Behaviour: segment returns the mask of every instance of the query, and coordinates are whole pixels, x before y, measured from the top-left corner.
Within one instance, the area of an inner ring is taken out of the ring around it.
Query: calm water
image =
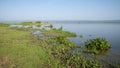
[[[102,55],[98,56],[100,58],[104,60],[105,61],[120,62],[120,22],[117,22],[117,23],[113,21],[111,22],[103,23],[105,22],[93,22],[95,23],[89,22],[84,22],[86,23],[82,22],[76,22],[72,21],[71,23],[65,22],[56,22],[52,23],[54,27],[58,28],[62,26],[64,30],[69,30],[67,31],[75,32],[77,35],[77,37],[73,38],[68,38],[79,46],[83,46],[84,44],[84,40],[96,38],[97,37],[101,37],[105,38],[109,41],[112,46],[112,47],[106,55]],[[83,38],[80,38],[80,35],[83,35]],[[77,50],[79,50],[78,48]]]

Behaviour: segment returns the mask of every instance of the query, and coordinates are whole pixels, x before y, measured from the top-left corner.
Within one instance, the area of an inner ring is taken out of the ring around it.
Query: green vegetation
[[[51,23],[49,27],[52,29],[53,27],[53,25]]]
[[[62,27],[61,27],[57,29],[55,28],[48,30],[41,30],[44,35],[47,36],[58,36],[71,37],[76,37],[76,34],[72,32],[62,30]]]
[[[61,36],[57,37],[53,37],[46,40],[50,40],[46,42],[50,44],[51,44],[51,53],[54,57],[56,60],[60,60],[60,65],[61,63],[63,67],[64,66],[66,68],[100,68],[103,66],[96,60],[91,60],[85,57],[83,57],[81,53],[69,54],[67,52],[72,49],[76,47],[74,43],[70,42],[66,37]]]
[[[50,53],[50,49],[48,49],[49,47],[44,41],[42,42],[41,43],[39,39],[38,41],[38,37],[34,36],[29,32],[23,30],[12,29],[8,27],[0,27],[0,68],[40,68],[38,67],[43,68],[48,68],[53,67],[51,68],[55,67],[58,68],[56,67],[61,67],[63,66],[59,64],[58,65],[59,61],[55,60],[54,59]],[[45,47],[47,48],[44,48]]]
[[[71,50],[77,47],[74,43],[68,40],[67,37],[72,37],[76,36],[76,34],[68,31],[64,31],[61,26],[59,29],[53,28],[49,30],[41,30],[42,32],[45,36],[39,37],[35,35],[33,35],[29,32],[32,29],[27,28],[11,28],[6,25],[10,25],[8,24],[0,24],[0,68],[102,68],[101,62],[95,59],[90,59],[83,56],[82,56],[81,52],[73,53],[75,54],[67,53]],[[88,40],[85,42],[85,46],[88,52],[98,53],[98,51],[102,50],[106,50],[110,48],[111,47],[109,43],[103,38],[98,38],[96,39]],[[111,65],[111,67],[116,67],[114,66],[120,67],[116,65]]]
[[[100,61],[92,60],[91,60],[85,57],[83,57],[81,53],[77,53],[73,54],[68,54],[70,55],[67,54],[60,56],[61,61],[62,59],[61,63],[65,63],[63,64],[68,68],[102,68],[102,65],[98,62]]]
[[[90,34],[89,36],[91,37],[93,35]]]
[[[31,26],[34,24],[31,22],[22,22],[21,24],[25,26],[28,26],[26,25]]]
[[[116,63],[114,64],[110,63],[109,66],[111,68],[120,68],[120,63]]]
[[[36,21],[35,24],[36,26],[40,27],[41,25],[41,21]]]
[[[83,35],[80,35],[80,38],[83,38]]]
[[[5,23],[0,23],[0,27],[8,27],[10,25]]]
[[[111,49],[111,46],[109,42],[104,38],[95,38],[97,39],[92,39],[85,41],[85,46],[87,50],[87,52],[89,52],[97,54],[103,51],[105,51],[109,49],[110,47]]]
[[[53,37],[47,40],[50,40],[50,43],[48,43],[52,45],[52,48],[51,48],[53,52],[60,53],[60,52],[65,53],[70,50],[74,48],[75,48],[75,44],[74,43],[69,41],[66,37],[60,36],[56,37]]]
[[[22,22],[20,23],[24,26],[33,26],[34,25],[40,27],[42,22],[40,21],[36,21],[35,23],[31,22]]]

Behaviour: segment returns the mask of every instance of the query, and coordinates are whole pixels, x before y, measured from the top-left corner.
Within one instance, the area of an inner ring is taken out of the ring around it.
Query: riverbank
[[[50,53],[50,51],[49,46],[43,44],[45,43],[41,40],[38,40],[38,37],[32,35],[30,32],[22,30],[14,29],[12,29],[8,27],[0,27],[0,68],[40,68],[38,67],[42,68],[57,67],[59,67],[58,61],[54,59]],[[62,65],[59,66],[62,67]],[[43,45],[45,46],[42,46]]]
[[[72,42],[67,39],[67,36],[75,36],[75,34],[71,32],[62,31],[56,30],[45,30],[43,31],[44,36],[39,36],[35,35],[30,32],[31,28],[25,29],[27,28],[11,28],[2,24],[2,27],[0,27],[0,62],[0,67],[5,68],[3,67],[10,68],[45,68],[81,68],[102,68],[100,61],[87,58],[82,56],[82,54],[80,52],[72,54],[71,54],[67,52],[73,49],[76,48],[76,45]],[[58,35],[59,33],[59,37]],[[67,35],[64,35],[65,34]]]

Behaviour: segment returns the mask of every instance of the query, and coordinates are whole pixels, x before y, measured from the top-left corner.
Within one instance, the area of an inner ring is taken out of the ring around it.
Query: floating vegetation
[[[111,48],[111,46],[109,42],[104,38],[95,38],[97,39],[92,39],[85,41],[85,43],[86,51],[89,52],[96,54],[101,53],[99,52],[105,51]]]
[[[65,63],[63,65],[67,66],[65,67],[68,68],[102,68],[102,65],[98,62],[100,61],[95,60],[91,60],[85,57],[83,57],[81,53],[77,53],[73,54],[68,54],[62,55],[60,56],[61,62],[61,63]]]
[[[80,35],[80,38],[83,38],[83,35]]]
[[[49,45],[51,42],[51,44],[55,43],[53,44],[55,45],[51,46],[52,53],[51,53],[54,57],[55,59],[59,59],[60,61],[60,65],[61,63],[64,67],[65,65],[65,68],[101,68],[102,66],[98,60],[92,60],[82,56],[81,52],[79,52],[72,54],[68,54],[67,52],[72,49],[76,47],[74,43],[70,41],[65,37],[61,36],[57,37],[53,37],[46,40],[48,41],[49,39]]]
[[[93,35],[90,34],[89,36],[91,37]]]

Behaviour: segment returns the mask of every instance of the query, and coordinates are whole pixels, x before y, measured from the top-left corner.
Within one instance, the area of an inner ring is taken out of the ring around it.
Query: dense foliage
[[[95,38],[97,39],[92,39],[85,41],[85,47],[86,47],[88,52],[92,52],[96,54],[102,51],[105,51],[109,49],[110,47],[111,49],[111,46],[109,42],[104,38]]]

